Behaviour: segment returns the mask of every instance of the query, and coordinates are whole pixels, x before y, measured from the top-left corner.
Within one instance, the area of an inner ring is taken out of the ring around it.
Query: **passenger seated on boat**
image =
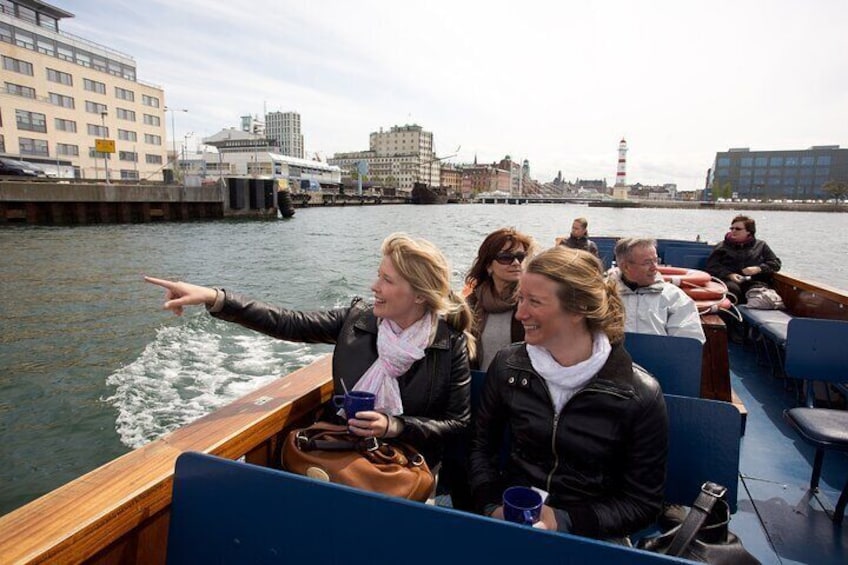
[[[515,484],[534,487],[548,492],[539,527],[602,539],[620,539],[652,524],[660,512],[664,491],[668,450],[668,419],[662,390],[655,379],[633,363],[623,345],[625,312],[614,282],[604,280],[599,260],[587,252],[556,245],[530,260],[519,282],[517,317],[525,327],[525,341],[500,351],[489,367],[475,419],[470,459],[471,485],[477,511],[499,518],[503,517],[501,499],[504,489]],[[510,430],[508,455],[502,469],[498,462],[506,428]]]
[[[599,251],[597,245],[588,238],[588,222],[586,218],[582,217],[578,217],[573,221],[569,238],[560,238],[558,243],[567,247],[587,251],[599,257]]]
[[[756,239],[756,221],[746,215],[738,215],[732,219],[730,228],[723,241],[716,246],[708,258],[705,270],[713,276],[723,280],[738,305],[746,302],[745,292],[754,286],[771,286],[772,275],[781,269],[781,261],[763,240]]]
[[[253,300],[229,291],[148,277],[144,280],[167,289],[164,307],[180,316],[185,306],[204,304],[213,316],[288,341],[335,344],[332,366],[335,394],[342,394],[347,390],[373,391],[377,396],[375,411],[360,411],[347,421],[350,432],[363,437],[398,438],[416,447],[425,457],[432,469],[440,462],[445,439],[462,434],[470,422],[470,385],[469,352],[474,353],[475,340],[471,334],[472,314],[465,301],[451,290],[451,271],[443,254],[430,242],[398,233],[390,235],[382,242],[382,259],[373,285],[373,305],[357,298],[347,307],[317,312],[292,311]],[[328,405],[322,418],[330,421],[340,419],[334,407]]]
[[[497,352],[502,348],[514,342],[522,341],[524,337],[523,327],[514,317],[517,302],[516,291],[524,260],[534,254],[536,247],[533,237],[511,228],[501,228],[489,234],[483,241],[465,279],[467,294],[466,298],[475,318],[473,333],[477,340],[476,358],[471,360],[471,368],[485,371]]]
[[[622,238],[616,243],[615,252],[617,266],[609,271],[607,275],[608,279],[616,284],[625,308],[625,331],[630,332],[695,338],[703,344],[707,341],[694,300],[680,288],[663,280],[657,269],[658,259],[655,240],[643,238]]]

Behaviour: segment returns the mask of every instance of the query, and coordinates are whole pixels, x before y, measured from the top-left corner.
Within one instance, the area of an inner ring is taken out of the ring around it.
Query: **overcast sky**
[[[804,149],[813,145],[848,144],[848,0],[701,1],[507,1],[245,0],[53,0],[53,4],[77,15],[60,23],[61,29],[127,53],[136,59],[138,79],[163,87],[167,106],[189,110],[175,116],[178,146],[191,130],[189,145],[226,127],[239,126],[239,116],[280,110],[300,112],[306,151],[327,157],[337,152],[367,149],[369,132],[414,122],[433,132],[437,155],[449,155],[462,146],[454,162],[495,162],[508,154],[517,160],[529,159],[532,177],[546,183],[560,171],[565,179],[615,179],[618,142],[624,136],[628,143],[628,183],[677,183],[680,190],[700,189],[716,153],[735,146],[756,149]],[[172,135],[170,114],[166,133]]]

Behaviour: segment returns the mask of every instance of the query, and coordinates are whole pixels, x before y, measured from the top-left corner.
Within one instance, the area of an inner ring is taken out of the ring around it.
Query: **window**
[[[49,95],[49,99],[52,104],[63,107],[73,109],[75,108],[74,100],[72,97],[50,92]]]
[[[102,94],[106,94],[106,87],[104,83],[85,78],[84,79],[84,86],[85,90]]]
[[[33,76],[33,65],[28,62],[10,57],[2,56],[3,69],[14,72],[31,76]]]
[[[125,89],[115,86],[115,94],[116,98],[133,102],[134,100],[134,92],[130,90]]]
[[[47,76],[48,81],[54,82],[70,86],[72,86],[73,82],[72,75],[50,68],[46,68]]]
[[[74,58],[73,52],[73,48],[67,45],[63,44],[57,42],[56,47],[57,49],[56,56],[60,59],[73,62]]]
[[[36,10],[18,4],[18,17],[23,20],[30,22],[37,25]]]
[[[58,24],[56,19],[43,13],[39,13],[39,26],[53,31],[58,31]]]
[[[786,167],[797,167],[799,163],[799,158],[795,156],[786,157],[786,158],[784,163]]]
[[[92,55],[92,68],[103,72],[107,72],[107,64],[105,58],[97,55]]]
[[[5,142],[4,137],[1,133],[0,135],[0,152],[4,153],[6,152],[5,147]]]
[[[137,141],[137,136],[136,132],[120,129],[118,129],[118,139],[126,141],[133,141],[133,142]]]
[[[146,163],[151,164],[161,164],[163,163],[163,159],[161,155],[146,154]]]
[[[15,84],[6,82],[8,83],[5,83],[6,91],[9,94],[20,96],[27,98],[35,99],[35,91],[33,88]]]
[[[726,157],[722,157],[718,159],[718,161],[717,165],[720,167],[729,167],[730,165],[730,158]]]
[[[75,156],[79,156],[79,148],[77,145],[57,143],[56,150],[58,155]]]
[[[759,157],[755,158],[755,165],[758,167],[763,167],[767,166],[768,159],[765,157]]]
[[[139,180],[139,175],[138,171],[134,170],[130,170],[120,169],[121,180]]]
[[[16,119],[18,129],[23,130],[45,133],[47,132],[46,123],[46,116],[44,114],[21,110],[16,110]]]
[[[100,159],[104,159],[111,160],[111,153],[104,153],[96,151],[95,147],[89,147],[89,157]]]
[[[160,118],[157,116],[147,114],[143,114],[144,124],[149,125],[156,126],[160,126]]]
[[[801,157],[801,165],[804,166],[809,166],[814,165],[815,161],[813,156],[805,156]]]
[[[146,144],[161,145],[162,141],[161,136],[152,134],[145,134],[144,139]]]
[[[159,106],[159,99],[148,95],[142,95],[142,103],[145,105],[158,108]]]
[[[76,50],[76,63],[86,67],[91,67],[91,59],[90,54],[86,53],[87,52]]]
[[[19,149],[21,154],[31,155],[48,156],[48,142],[45,140],[41,140],[25,138],[19,138]]]
[[[118,118],[121,119],[131,121],[136,121],[136,116],[135,111],[125,109],[121,108],[116,108],[116,113]]]
[[[35,49],[34,40],[32,33],[24,31],[19,28],[15,28],[15,44],[18,46],[23,47],[27,49],[33,50]]]
[[[831,164],[831,157],[828,155],[821,155],[823,156],[818,156],[816,159],[816,165],[819,166],[823,165],[827,166]]]
[[[53,121],[53,127],[56,128],[56,131],[66,131],[72,133],[77,133],[77,123],[72,120],[65,120],[61,118],[55,118]]]
[[[87,124],[87,131],[89,135],[97,136],[103,138],[109,138],[109,132],[108,128],[100,125],[92,124]]]
[[[86,100],[85,105],[86,111],[90,113],[94,113],[99,114],[107,112],[107,106],[104,104],[102,104],[91,101]]]
[[[120,151],[119,154],[119,160],[123,161],[127,161],[136,162],[138,159],[138,155],[136,152]]]
[[[774,167],[778,167],[783,165],[783,157],[771,157],[769,161],[769,166]]]

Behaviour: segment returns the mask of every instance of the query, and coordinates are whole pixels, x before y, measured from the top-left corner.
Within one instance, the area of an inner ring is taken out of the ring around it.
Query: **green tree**
[[[730,199],[732,195],[732,185],[729,180],[722,184],[719,180],[714,181],[712,193],[713,200],[718,200],[719,198]]]
[[[830,180],[823,185],[822,187],[825,193],[838,202],[842,202],[848,198],[848,182],[835,180]]]

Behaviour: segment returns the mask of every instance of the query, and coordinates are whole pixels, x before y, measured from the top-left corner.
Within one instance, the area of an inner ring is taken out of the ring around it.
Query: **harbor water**
[[[480,242],[491,230],[511,225],[534,236],[545,248],[567,232],[574,217],[588,217],[590,234],[617,236],[630,235],[716,241],[727,231],[733,213],[714,210],[621,209],[536,204],[502,205],[377,206],[301,209],[292,220],[115,225],[68,227],[2,227],[0,236],[0,516],[131,449],[144,444],[332,350],[327,346],[280,342],[208,316],[202,308],[189,309],[181,318],[161,310],[162,290],[142,282],[142,273],[227,288],[286,307],[307,310],[345,306],[356,296],[370,297],[369,287],[378,268],[380,241],[391,232],[403,231],[435,242],[452,262],[454,285],[458,290]],[[783,261],[783,271],[842,289],[848,288],[846,214],[807,212],[749,212],[758,223],[758,233]]]

